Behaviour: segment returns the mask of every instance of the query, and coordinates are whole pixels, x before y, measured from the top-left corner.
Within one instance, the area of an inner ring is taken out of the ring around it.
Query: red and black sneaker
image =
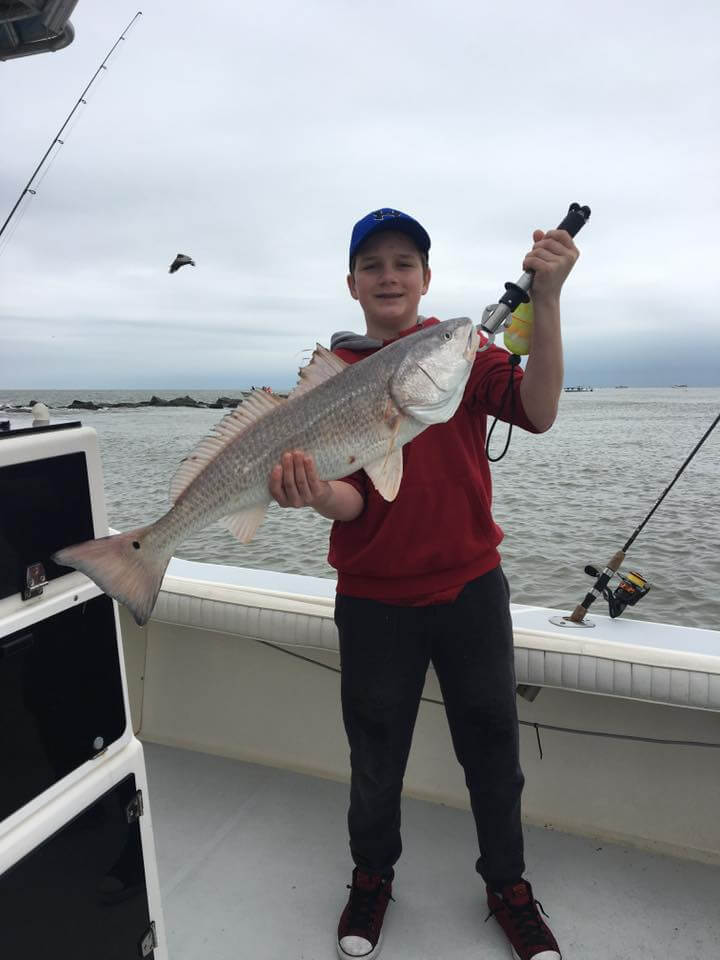
[[[341,960],[375,960],[379,955],[382,942],[382,926],[385,912],[392,894],[392,881],[379,875],[367,873],[356,867],[353,872],[352,885],[347,886],[350,891],[349,899],[340,919],[337,938],[337,951]]]
[[[551,931],[540,915],[540,911],[547,916],[541,904],[534,897],[530,883],[524,879],[503,888],[499,895],[487,887],[487,894],[490,912],[486,920],[493,916],[497,919],[511,944],[514,957],[518,960],[562,960],[559,947]]]

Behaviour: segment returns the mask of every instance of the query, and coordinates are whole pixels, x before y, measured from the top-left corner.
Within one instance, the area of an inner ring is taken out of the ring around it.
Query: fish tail
[[[53,561],[60,565],[74,568],[84,573],[98,585],[103,591],[128,607],[137,623],[142,626],[149,620],[157,598],[167,566],[172,555],[172,547],[159,548],[148,536],[155,524],[124,533],[87,541],[61,549],[52,556]]]

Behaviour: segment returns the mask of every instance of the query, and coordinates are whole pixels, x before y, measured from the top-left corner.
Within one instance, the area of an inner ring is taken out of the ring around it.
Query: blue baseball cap
[[[349,254],[349,259],[351,264],[361,245],[371,236],[381,231],[393,230],[404,233],[411,237],[421,252],[428,254],[431,243],[429,235],[419,222],[401,211],[391,208],[381,208],[370,213],[357,222],[352,231]]]

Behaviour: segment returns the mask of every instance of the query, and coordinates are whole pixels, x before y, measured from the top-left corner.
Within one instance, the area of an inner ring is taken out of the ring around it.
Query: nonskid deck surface
[[[346,838],[347,785],[245,762],[145,743],[151,804],[170,959],[246,960],[334,960],[334,935],[352,869]],[[702,960],[720,956],[720,869],[537,828],[525,827],[527,874],[567,960]],[[473,820],[467,812],[409,798],[403,800],[403,854],[397,868],[394,895],[387,916],[382,960],[508,960],[509,947],[495,921],[483,922],[487,914],[481,881],[474,871],[476,844]]]

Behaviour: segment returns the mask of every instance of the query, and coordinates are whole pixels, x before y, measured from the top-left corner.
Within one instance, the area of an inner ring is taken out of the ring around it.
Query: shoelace
[[[349,904],[350,910],[348,922],[351,928],[364,929],[373,925],[375,921],[375,917],[381,895],[394,901],[393,897],[386,891],[386,882],[382,881],[378,886],[372,889],[365,889],[352,885],[345,885],[351,891]]]
[[[513,918],[517,930],[525,946],[536,945],[553,945],[546,928],[535,910],[536,904],[545,917],[549,917],[539,900],[530,900],[525,904],[513,905],[504,900],[501,906],[490,910],[485,922],[505,907],[509,910]]]

